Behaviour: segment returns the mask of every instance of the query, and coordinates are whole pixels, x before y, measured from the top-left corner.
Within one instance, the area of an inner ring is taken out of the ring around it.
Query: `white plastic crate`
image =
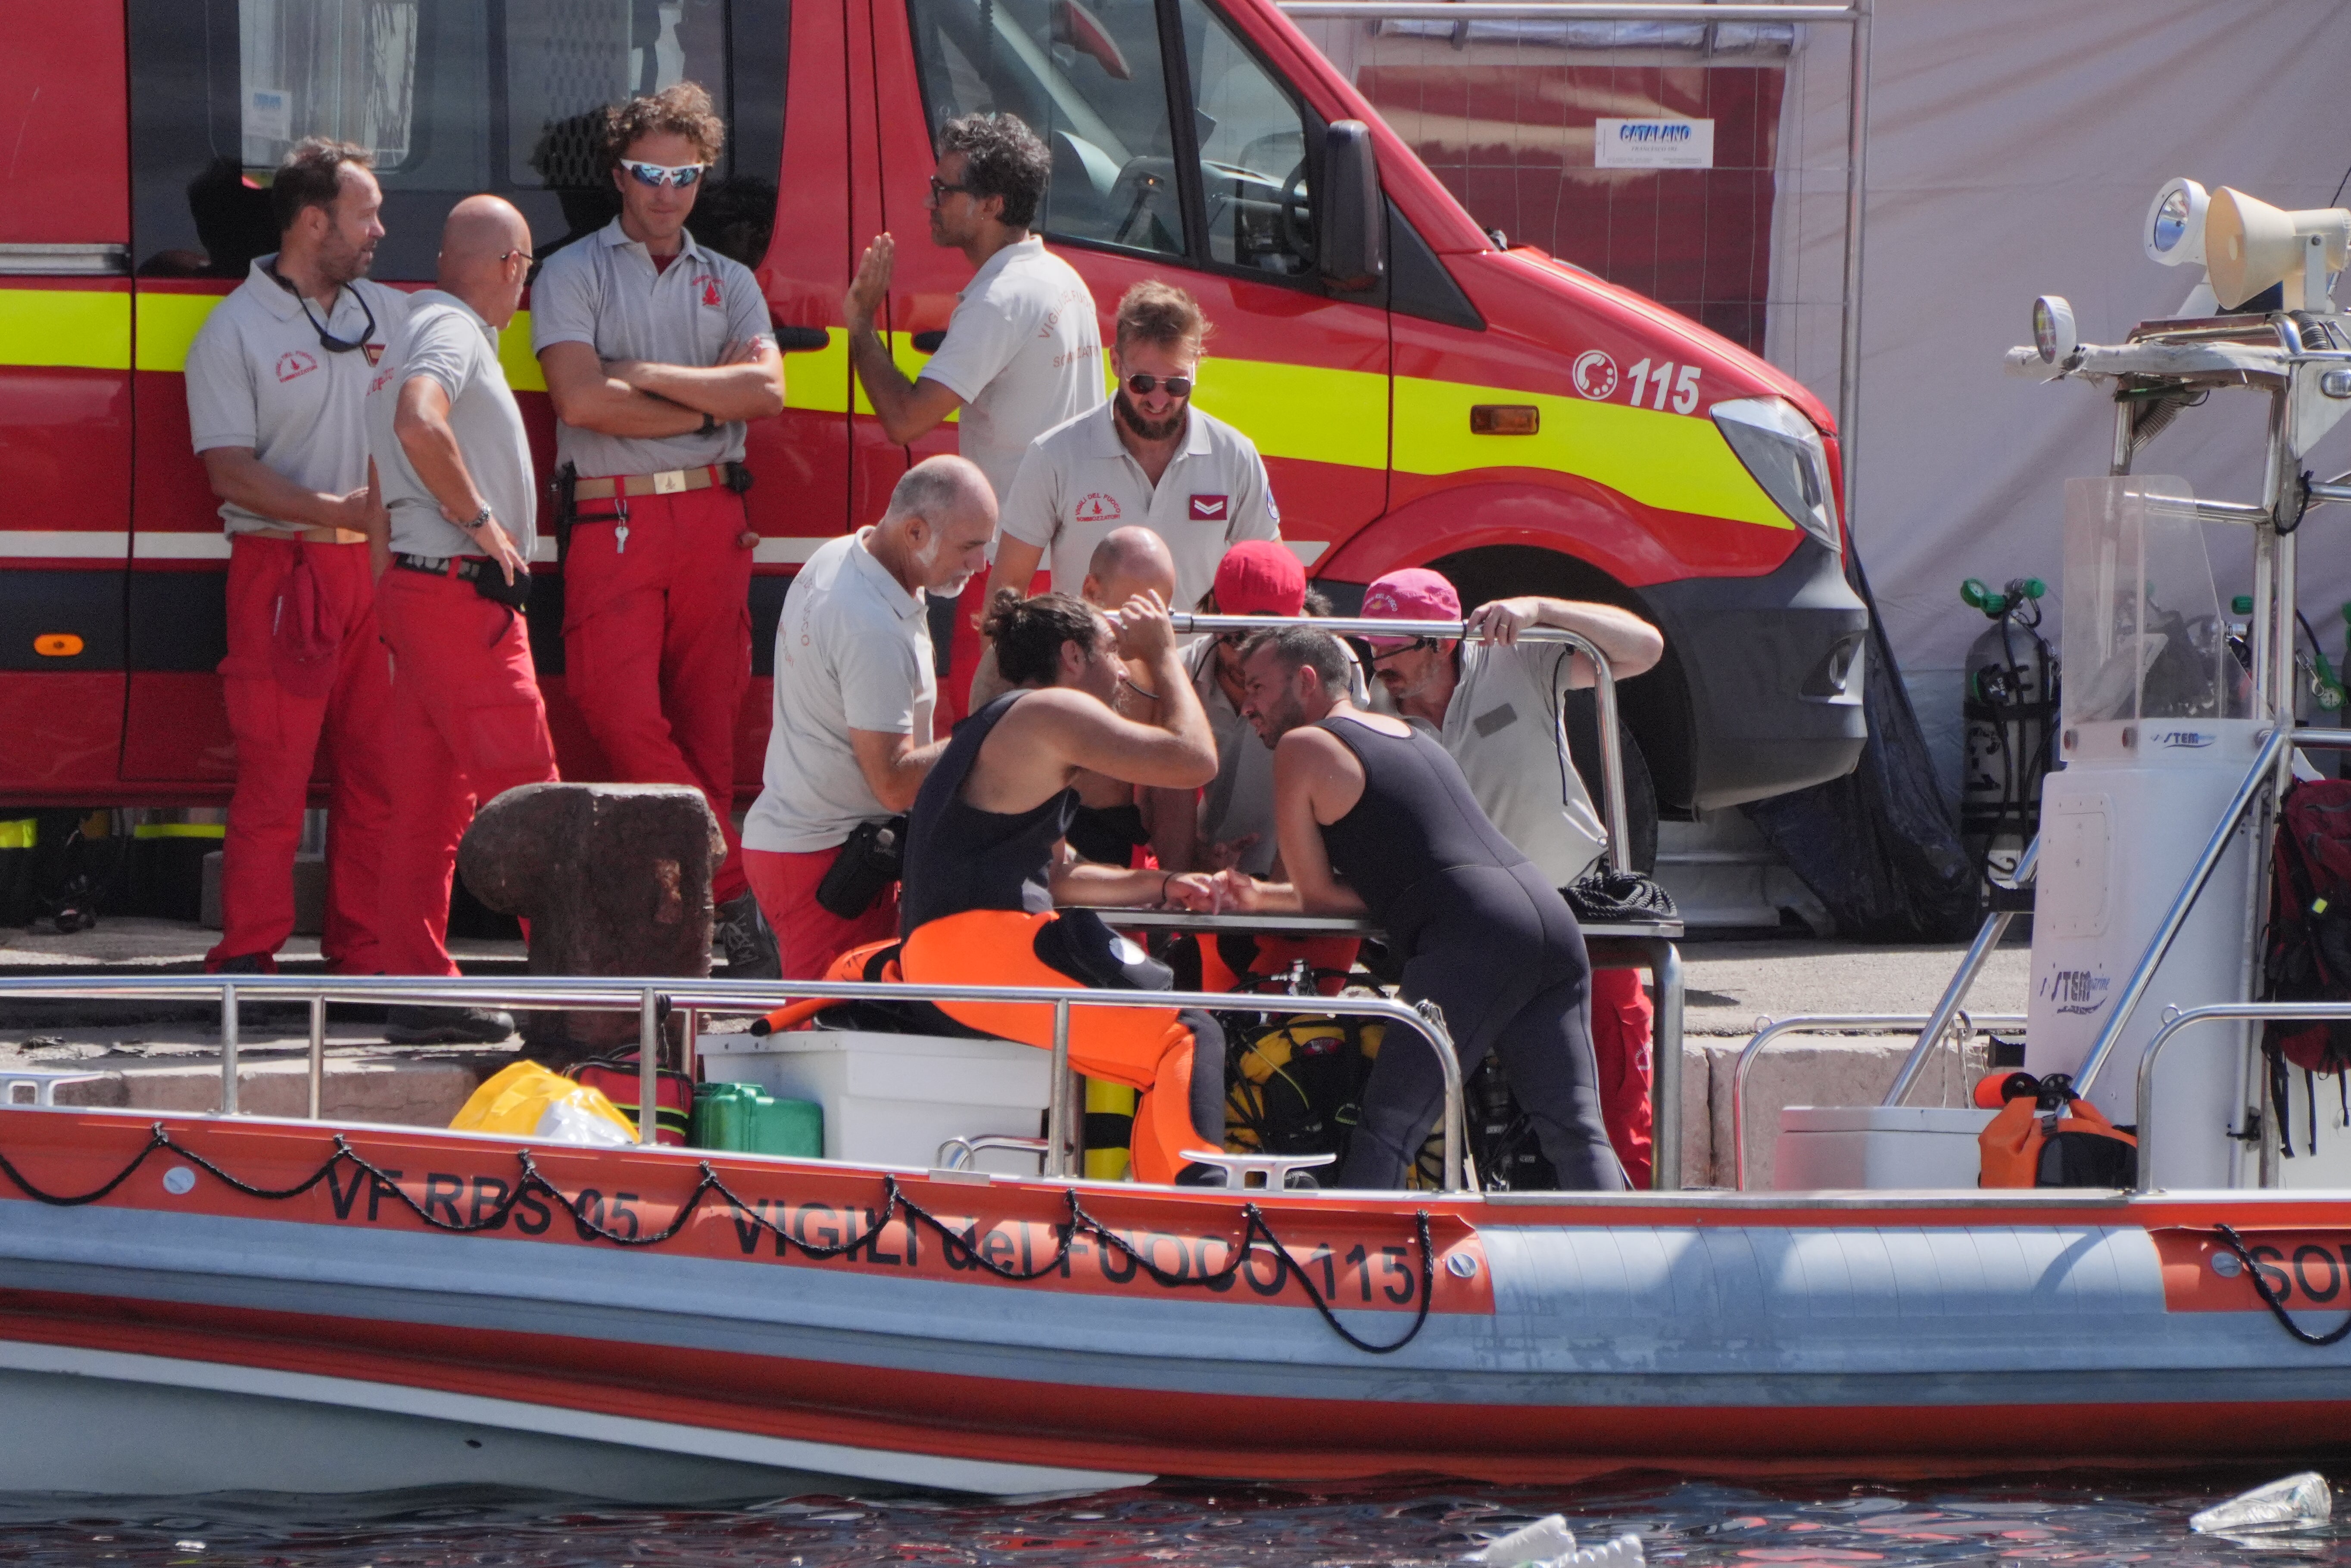
[[[842,1031],[792,1031],[763,1037],[707,1034],[697,1041],[705,1080],[753,1083],[773,1096],[818,1102],[823,1108],[825,1158],[867,1164],[928,1168],[946,1139],[984,1134],[1040,1138],[1050,1095],[1050,1054],[1033,1046],[993,1039]],[[973,1161],[981,1169],[1035,1176],[1036,1158],[1010,1151],[989,1151]]]
[[[1789,1106],[1781,1112],[1781,1133],[1773,1157],[1773,1186],[1778,1190],[1855,1189],[1975,1189],[1980,1168],[1980,1135],[1995,1113],[1973,1108],[1905,1106]]]

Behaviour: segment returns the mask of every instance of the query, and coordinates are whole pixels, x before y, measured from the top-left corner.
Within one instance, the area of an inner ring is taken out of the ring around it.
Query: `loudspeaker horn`
[[[2274,285],[2283,285],[2286,308],[2306,308],[2302,284],[2308,235],[2323,236],[2325,269],[2340,273],[2351,248],[2351,210],[2335,208],[2287,212],[2231,188],[2224,187],[2212,194],[2207,214],[2204,251],[2211,288],[2224,309],[2237,309]]]

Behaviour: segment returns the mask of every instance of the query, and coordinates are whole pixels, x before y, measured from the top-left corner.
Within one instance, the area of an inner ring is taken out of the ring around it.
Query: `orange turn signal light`
[[[1540,409],[1531,405],[1474,405],[1470,411],[1470,427],[1473,433],[1487,435],[1530,436],[1538,434],[1540,426]]]
[[[47,658],[70,658],[81,654],[85,649],[85,640],[80,635],[69,633],[47,633],[37,635],[33,640],[34,651],[39,656]]]

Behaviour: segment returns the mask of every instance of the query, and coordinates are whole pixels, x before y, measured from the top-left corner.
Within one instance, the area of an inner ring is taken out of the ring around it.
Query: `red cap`
[[[1295,617],[1302,614],[1306,587],[1304,569],[1296,555],[1282,543],[1253,539],[1235,545],[1224,556],[1216,571],[1213,587],[1218,612],[1225,615]]]
[[[1458,621],[1462,616],[1459,598],[1452,584],[1439,573],[1425,567],[1408,567],[1379,576],[1366,590],[1360,611],[1363,618]],[[1365,639],[1376,649],[1406,647],[1412,639],[1371,637]]]

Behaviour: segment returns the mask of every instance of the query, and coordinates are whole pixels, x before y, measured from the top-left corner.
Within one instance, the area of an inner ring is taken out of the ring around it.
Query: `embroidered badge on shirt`
[[[276,378],[283,384],[316,369],[318,366],[315,357],[307,351],[295,350],[280,355],[275,365]]]
[[[385,345],[378,343],[362,343],[361,350],[371,369],[378,365],[385,350]]]
[[[1110,495],[1099,493],[1090,493],[1078,503],[1072,514],[1077,521],[1085,524],[1116,521],[1121,517],[1122,512],[1117,501]]]
[[[1228,519],[1228,496],[1225,494],[1207,494],[1194,493],[1189,498],[1189,519],[1197,522],[1222,522]]]
[[[697,275],[695,281],[700,291],[700,302],[705,308],[723,308],[723,298],[716,276],[707,274]]]

